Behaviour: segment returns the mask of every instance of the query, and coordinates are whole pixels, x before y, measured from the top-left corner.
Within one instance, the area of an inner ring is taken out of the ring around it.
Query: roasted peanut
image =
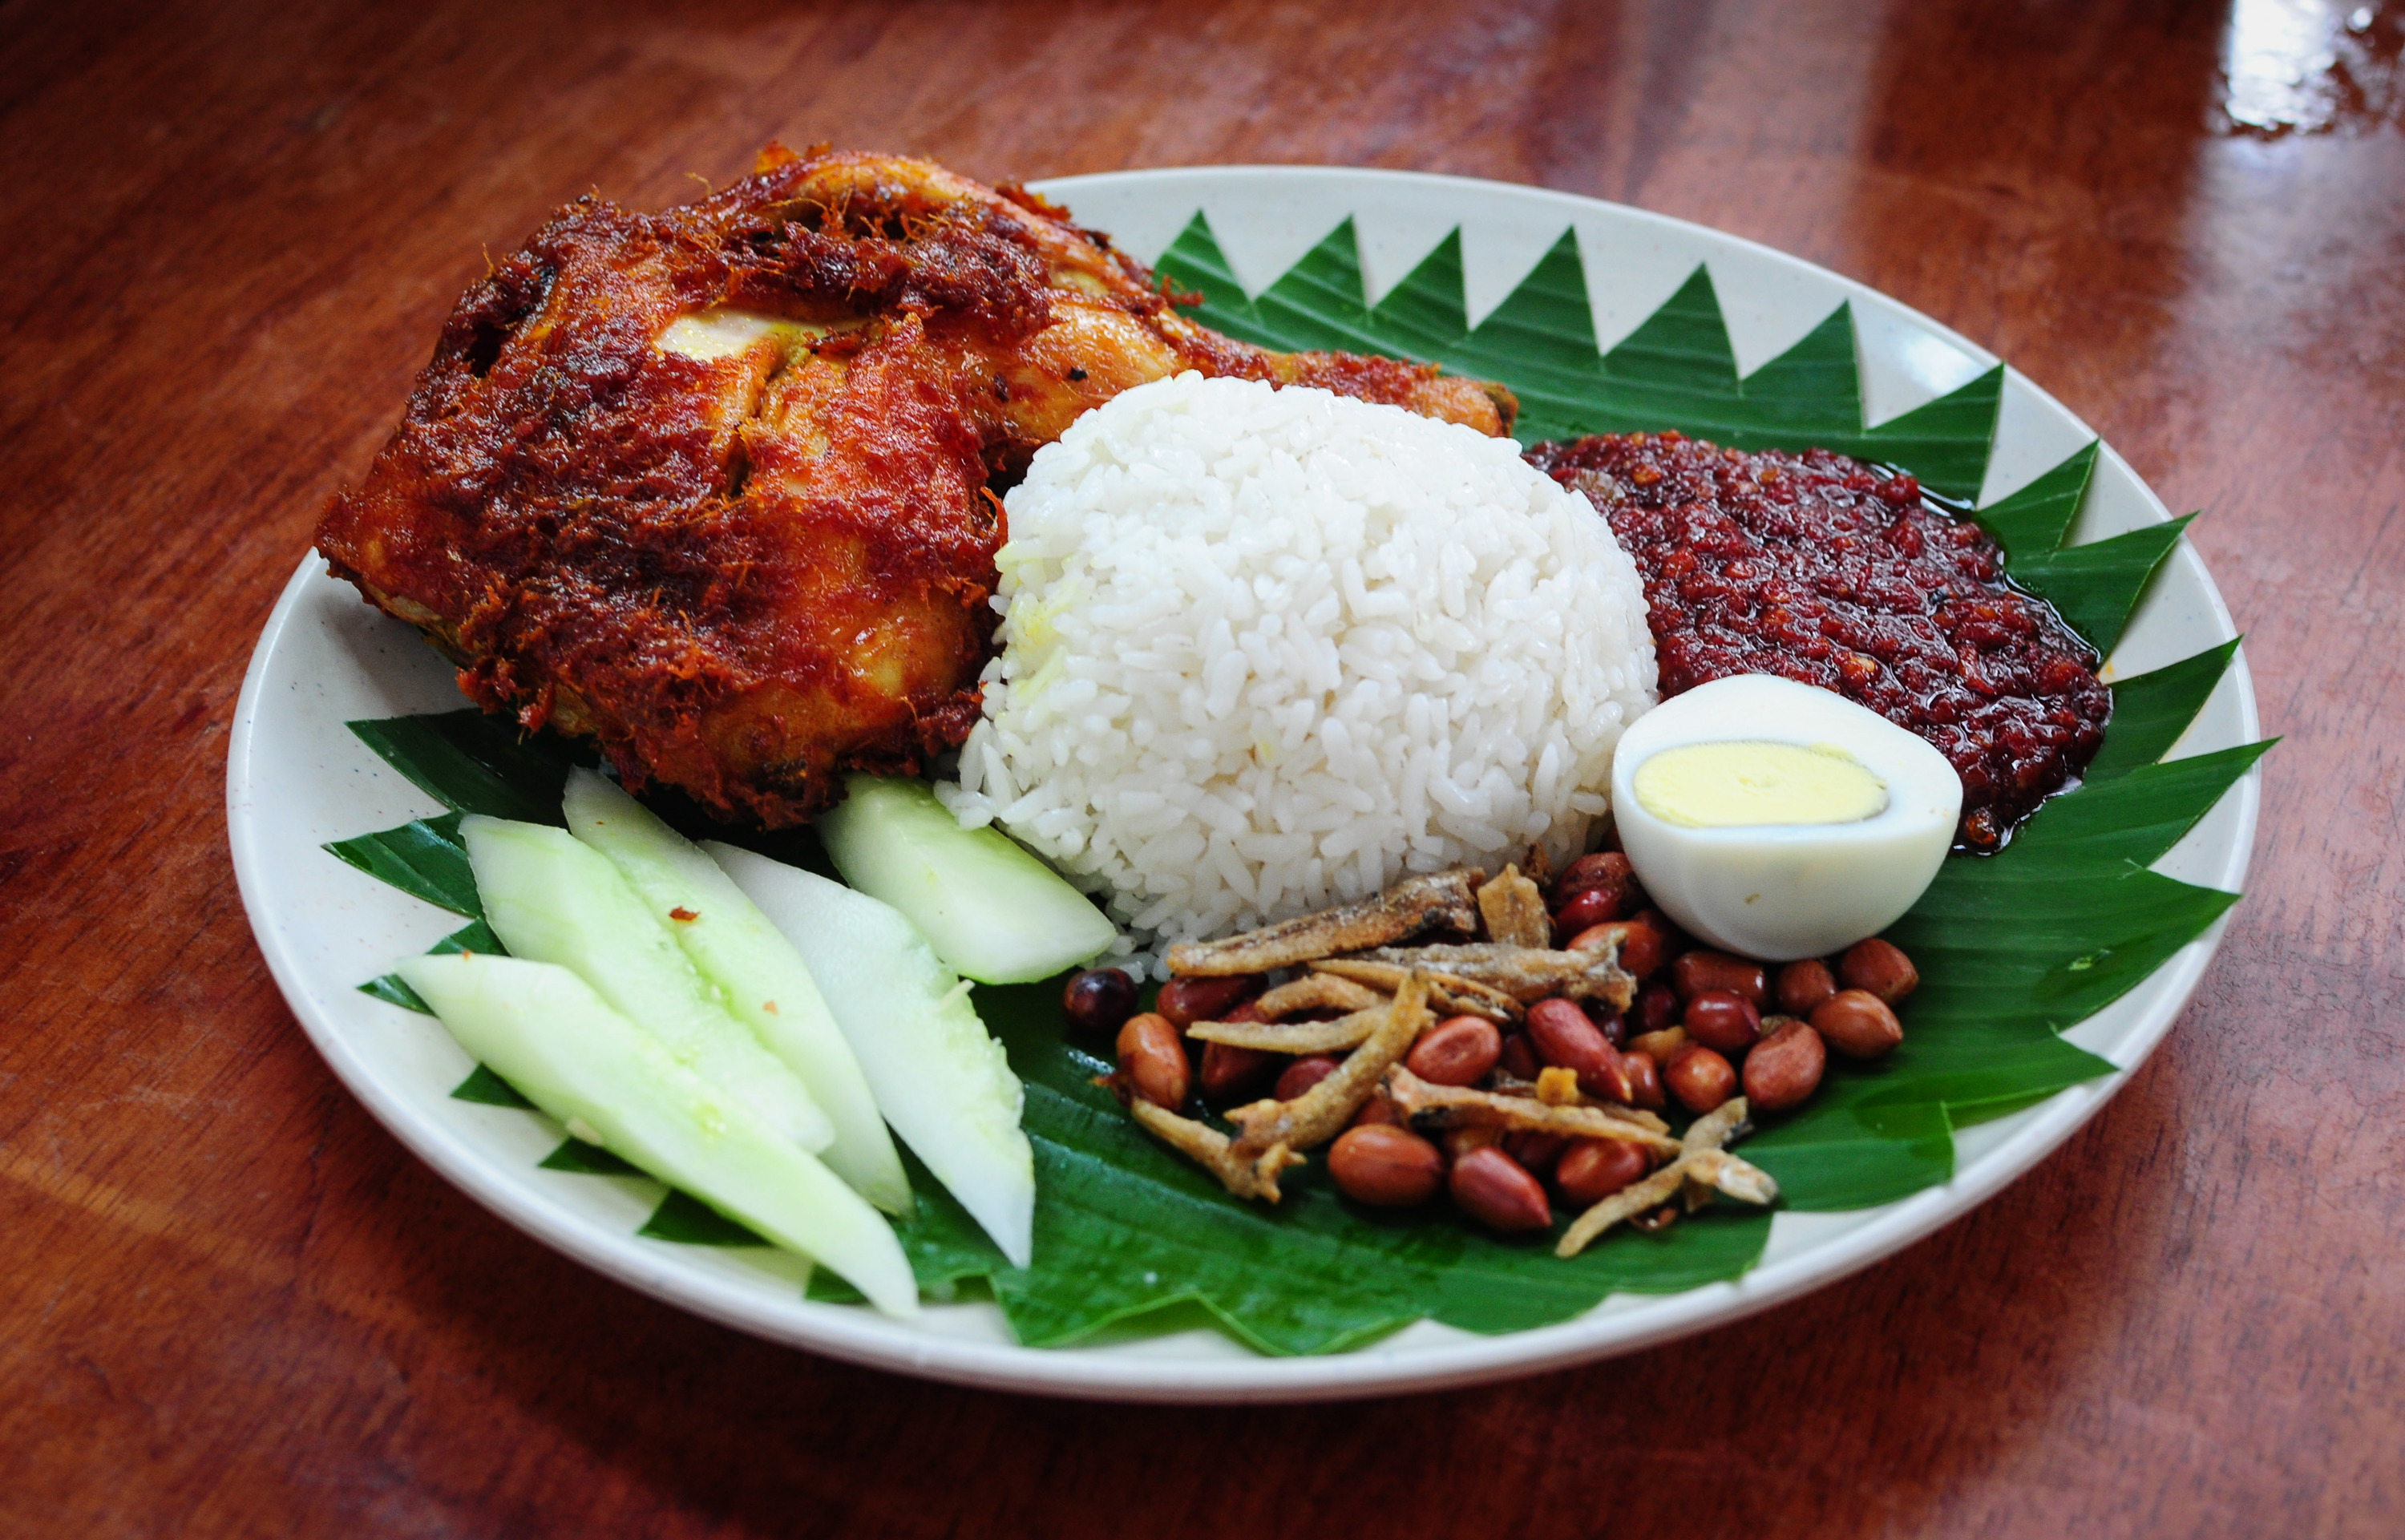
[[[1204,1100],[1216,1103],[1229,1101],[1265,1081],[1277,1067],[1278,1055],[1262,1051],[1210,1041],[1203,1045],[1198,1078]]]
[[[1624,1105],[1634,1105],[1638,1090],[1631,1073],[1632,1057],[1607,1046],[1608,1059],[1602,1068],[1596,1073],[1579,1075],[1579,1089],[1588,1096]]]
[[[1319,1054],[1297,1059],[1291,1062],[1280,1075],[1273,1090],[1273,1095],[1280,1101],[1289,1101],[1300,1097],[1340,1067],[1340,1060],[1329,1055]]]
[[[1540,1183],[1500,1148],[1473,1150],[1453,1163],[1448,1184],[1455,1201],[1470,1217],[1493,1229],[1509,1233],[1545,1229],[1553,1222],[1550,1203]]]
[[[1635,1030],[1640,1034],[1654,1033],[1675,1025],[1681,1012],[1681,1003],[1674,990],[1665,983],[1649,982],[1638,991],[1634,1007]]]
[[[1392,1105],[1383,1095],[1372,1095],[1351,1119],[1348,1127],[1360,1127],[1401,1124]]]
[[[1691,1001],[1703,993],[1736,994],[1758,1009],[1769,999],[1765,970],[1760,965],[1716,951],[1699,949],[1683,954],[1671,964],[1671,982],[1682,999]]]
[[[1778,975],[1776,993],[1780,1010],[1794,1016],[1808,1017],[1815,1009],[1836,993],[1837,986],[1827,965],[1816,957],[1785,964]]]
[[[1623,898],[1617,892],[1602,887],[1590,887],[1574,894],[1552,916],[1556,935],[1572,936],[1596,925],[1620,919]]]
[[[1737,1090],[1737,1077],[1725,1057],[1701,1043],[1691,1043],[1679,1051],[1663,1069],[1662,1077],[1670,1094],[1690,1111],[1701,1116],[1723,1105]]]
[[[1643,1034],[1632,1039],[1628,1046],[1630,1051],[1646,1053],[1657,1065],[1666,1063],[1674,1053],[1691,1039],[1681,1026],[1673,1025],[1665,1029]]]
[[[1428,1201],[1444,1177],[1444,1162],[1433,1143],[1405,1129],[1387,1124],[1356,1125],[1340,1136],[1330,1147],[1326,1160],[1330,1178],[1343,1194],[1358,1202],[1379,1208],[1408,1208]]]
[[[1619,948],[1619,965],[1634,977],[1642,980],[1656,971],[1668,953],[1663,931],[1638,921],[1617,921],[1592,926],[1576,934],[1566,945],[1566,950],[1578,951],[1593,950],[1617,941]]]
[[[1919,976],[1914,965],[1901,950],[1878,937],[1857,942],[1843,954],[1836,972],[1846,987],[1868,992],[1892,1008],[1906,997],[1918,987]]]
[[[1599,890],[1610,893],[1624,905],[1638,893],[1633,866],[1628,857],[1619,851],[1591,853],[1573,861],[1554,883],[1552,892],[1553,903],[1559,908],[1582,892]]]
[[[1660,969],[1669,955],[1669,932],[1666,925],[1652,924],[1641,913],[1623,937],[1620,958],[1622,968],[1635,978],[1642,980],[1650,977]]]
[[[1688,999],[1682,1024],[1689,1038],[1725,1055],[1742,1054],[1759,1039],[1761,1017],[1754,1004],[1739,995],[1717,991],[1695,994]]]
[[[1561,1157],[1554,1170],[1554,1180],[1566,1198],[1582,1208],[1589,1207],[1648,1175],[1653,1165],[1646,1151],[1631,1141],[1604,1138],[1580,1140]]]
[[[1657,1067],[1663,1060],[1640,1051],[1622,1054],[1620,1064],[1629,1089],[1628,1101],[1632,1106],[1657,1110],[1666,1107],[1665,1093]]]
[[[1498,1064],[1502,1051],[1502,1037],[1495,1024],[1483,1018],[1466,1015],[1449,1018],[1425,1032],[1408,1053],[1405,1064],[1412,1073],[1431,1083],[1451,1086],[1470,1086],[1484,1079]]]
[[[1503,1038],[1498,1067],[1504,1072],[1520,1081],[1534,1081],[1543,1066],[1526,1033],[1514,1032]]]
[[[1657,908],[1649,907],[1638,910],[1632,917],[1633,923],[1648,926],[1663,942],[1661,960],[1665,962],[1677,954],[1691,949],[1679,926],[1667,915]]]
[[[1131,976],[1117,968],[1082,970],[1072,976],[1063,990],[1063,1012],[1072,1030],[1097,1037],[1118,1030],[1134,1012],[1138,1000],[1138,988]]]
[[[1569,1137],[1533,1130],[1518,1130],[1505,1135],[1501,1148],[1533,1174],[1550,1171],[1573,1140]]]
[[[1184,1105],[1191,1087],[1192,1070],[1177,1028],[1160,1013],[1147,1012],[1128,1019],[1117,1036],[1117,1061],[1120,1082],[1133,1094],[1173,1111]]]
[[[1504,1132],[1498,1128],[1480,1126],[1465,1126],[1445,1129],[1437,1137],[1440,1149],[1448,1161],[1456,1161],[1474,1151],[1499,1147],[1503,1141]]]
[[[1783,1110],[1804,1102],[1817,1088],[1825,1070],[1826,1053],[1822,1039],[1808,1024],[1790,1018],[1777,1018],[1781,1024],[1747,1055],[1742,1071],[1742,1085],[1751,1109],[1767,1111]]]
[[[1173,979],[1160,988],[1155,1010],[1182,1031],[1199,1021],[1226,1020],[1226,1015],[1242,1002],[1259,993],[1266,982],[1260,974],[1222,977],[1185,977]]]
[[[1893,1010],[1875,995],[1858,988],[1839,992],[1811,1012],[1810,1024],[1835,1050],[1853,1059],[1879,1058],[1903,1041],[1902,1026]]]
[[[1539,1001],[1526,1010],[1526,1032],[1540,1057],[1547,1064],[1571,1069],[1588,1095],[1610,1096],[1615,1089],[1623,1094],[1613,1099],[1625,1099],[1625,1082],[1617,1073],[1616,1055],[1605,1037],[1576,1002],[1559,998]]]

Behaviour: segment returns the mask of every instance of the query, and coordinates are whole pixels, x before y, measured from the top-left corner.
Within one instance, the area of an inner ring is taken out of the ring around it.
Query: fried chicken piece
[[[570,205],[460,300],[395,432],[359,487],[329,502],[316,542],[334,570],[387,612],[421,627],[459,665],[461,688],[485,708],[598,740],[631,786],[666,782],[718,816],[789,825],[833,802],[849,768],[907,774],[965,736],[977,713],[977,677],[990,650],[1001,491],[1080,413],[1133,386],[1185,370],[1315,387],[1504,433],[1515,406],[1508,391],[1399,360],[1328,353],[1277,354],[1224,337],[1178,316],[1145,269],[1034,194],[977,185],[921,161],[769,147],[752,177],[693,204],[639,216],[590,196]]]

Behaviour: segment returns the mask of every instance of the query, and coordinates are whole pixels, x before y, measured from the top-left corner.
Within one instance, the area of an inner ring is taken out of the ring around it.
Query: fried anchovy
[[[1667,1134],[1670,1126],[1662,1117],[1650,1110],[1586,1097],[1575,1093],[1575,1079],[1572,1075],[1572,1095],[1565,1097],[1557,1095],[1552,1104],[1589,1107],[1624,1123],[1630,1123],[1660,1134]],[[1508,1096],[1544,1098],[1540,1084],[1544,1074],[1540,1071],[1540,1081],[1523,1081],[1498,1071],[1486,1087],[1497,1094]]]
[[[1603,1199],[1580,1216],[1564,1235],[1556,1247],[1556,1256],[1567,1259],[1578,1255],[1584,1248],[1611,1226],[1653,1209],[1677,1195],[1685,1179],[1683,1162],[1675,1162]]]
[[[1478,869],[1460,869],[1409,879],[1371,899],[1324,911],[1214,942],[1177,944],[1167,954],[1172,973],[1188,976],[1225,976],[1259,972],[1389,943],[1433,927],[1470,932],[1476,925],[1475,891],[1484,876]]]
[[[1749,1119],[1750,1108],[1746,1098],[1736,1095],[1690,1125],[1682,1138],[1682,1150],[1688,1153],[1723,1150],[1727,1144],[1752,1131]]]
[[[1750,1204],[1765,1205],[1775,1200],[1779,1193],[1774,1178],[1739,1157],[1721,1150],[1708,1150],[1692,1152],[1684,1160],[1690,1193],[1704,1195],[1715,1190]],[[1690,1209],[1701,1206],[1701,1201],[1690,1201]]]
[[[1523,948],[1546,948],[1551,942],[1551,924],[1540,889],[1514,865],[1508,865],[1502,873],[1477,890],[1476,900],[1489,938],[1494,942]]]
[[[1516,947],[1491,942],[1461,945],[1437,945],[1408,949],[1381,948],[1343,961],[1371,961],[1416,967],[1488,985],[1527,1004],[1556,996],[1578,999],[1598,999],[1624,1010],[1634,997],[1636,980],[1619,967],[1616,947],[1568,952]]]
[[[1444,1015],[1473,1014],[1502,1024],[1515,1024],[1526,1017],[1520,1001],[1498,989],[1450,974],[1421,969],[1429,983],[1429,1006]],[[1403,963],[1367,961],[1353,957],[1315,961],[1308,966],[1316,972],[1329,974],[1391,994],[1413,968]],[[1408,952],[1398,954],[1417,955]]]
[[[1442,1017],[1463,1015],[1478,1016],[1504,1026],[1515,1025],[1525,1019],[1525,1009],[1512,997],[1460,980],[1451,980],[1441,985],[1432,976],[1430,985],[1429,1005]]]
[[[1186,1035],[1198,1040],[1267,1052],[1301,1055],[1354,1048],[1368,1038],[1389,1013],[1389,1003],[1381,998],[1375,1006],[1327,1022],[1199,1022],[1188,1027]]]
[[[1550,885],[1554,877],[1550,858],[1540,845],[1530,845],[1522,864],[1526,875],[1541,889]]]
[[[1272,988],[1252,1002],[1262,1020],[1276,1023],[1301,1010],[1333,1009],[1348,1012],[1381,1008],[1387,1004],[1393,989],[1374,990],[1341,976],[1315,972]]]
[[[1752,1203],[1766,1204],[1778,1198],[1778,1185],[1766,1173],[1725,1151],[1724,1144],[1749,1131],[1747,1099],[1735,1096],[1692,1124],[1679,1145],[1680,1157],[1641,1180],[1600,1201],[1579,1217],[1557,1243],[1556,1254],[1564,1259],[1575,1256],[1609,1228],[1667,1202],[1691,1183]]]
[[[1293,1150],[1309,1149],[1335,1137],[1373,1093],[1382,1075],[1398,1063],[1434,1016],[1426,1009],[1427,982],[1414,972],[1406,979],[1383,1020],[1340,1067],[1301,1096],[1289,1101],[1265,1100],[1234,1109],[1227,1117],[1241,1129],[1233,1152],[1241,1158],[1257,1159],[1278,1145]]]
[[[1472,1089],[1431,1084],[1399,1065],[1387,1071],[1381,1085],[1390,1104],[1416,1131],[1434,1132],[1455,1127],[1479,1127],[1526,1130],[1579,1137],[1620,1139],[1667,1155],[1681,1153],[1681,1141],[1601,1108],[1549,1104],[1530,1097],[1500,1095]]]
[[[1281,1200],[1277,1179],[1282,1170],[1302,1161],[1285,1145],[1276,1145],[1253,1161],[1237,1156],[1226,1136],[1204,1124],[1184,1117],[1139,1097],[1129,1103],[1136,1122],[1164,1142],[1206,1168],[1233,1194],[1241,1198],[1263,1197],[1273,1203]]]

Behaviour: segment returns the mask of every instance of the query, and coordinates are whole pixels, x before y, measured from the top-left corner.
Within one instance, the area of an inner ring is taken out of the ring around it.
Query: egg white
[[[1923,739],[1833,692],[1772,675],[1741,675],[1710,682],[1664,702],[1633,724],[1616,748],[1612,774],[1611,806],[1624,848],[1650,898],[1691,935],[1722,949],[1771,963],[1827,955],[1884,929],[1909,910],[1933,881],[1952,844],[1962,798],[1962,782],[1948,759]],[[1670,824],[1645,811],[1632,785],[1638,769],[1657,753],[1690,744],[1733,741],[1835,745],[1845,750],[1885,784],[1888,803],[1882,812],[1851,823],[1695,827]]]

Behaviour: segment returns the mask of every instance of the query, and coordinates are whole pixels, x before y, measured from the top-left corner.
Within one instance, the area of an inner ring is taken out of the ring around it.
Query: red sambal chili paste
[[[1975,852],[2000,849],[2015,825],[2084,770],[2101,743],[2112,697],[2094,672],[2099,657],[2045,602],[2007,585],[2002,550],[1977,525],[1926,504],[1918,482],[1823,449],[1745,453],[1668,432],[1595,436],[1537,445],[1528,459],[1597,505],[1642,576],[1665,699],[1713,679],[1742,673],[1777,674],[1835,691],[1925,738],[1948,757],[1964,784],[1959,846]]]

